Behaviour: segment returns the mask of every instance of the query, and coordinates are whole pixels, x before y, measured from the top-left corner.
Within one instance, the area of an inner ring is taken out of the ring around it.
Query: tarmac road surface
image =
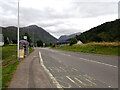
[[[116,56],[106,55],[94,54],[82,53],[66,51],[49,49],[50,48],[39,48],[38,51],[39,49],[40,62],[43,68],[46,72],[48,76],[50,79],[50,81],[53,86],[53,87],[64,88],[118,88],[118,57]]]
[[[55,50],[47,48],[36,48],[34,52],[32,53],[22,61],[21,62],[18,67],[9,85],[9,88],[52,88],[117,88],[118,86],[118,58],[117,56],[105,55],[93,54],[83,53],[71,52],[69,51]]]

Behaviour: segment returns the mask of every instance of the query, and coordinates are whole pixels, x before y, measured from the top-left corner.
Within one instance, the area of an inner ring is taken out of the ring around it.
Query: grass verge
[[[56,49],[63,50],[72,51],[76,52],[91,53],[97,54],[112,55],[116,55],[116,56],[120,55],[120,53],[118,53],[119,47],[120,49],[120,44],[118,43],[110,43],[108,42],[104,43],[106,42],[98,43],[94,43],[96,42],[92,43],[78,45],[68,46],[63,47],[59,47]],[[55,49],[57,48],[52,48]]]
[[[2,49],[2,60],[3,58],[2,67],[2,88],[7,88],[8,87],[13,75],[14,75],[15,70],[16,72],[17,67],[21,61],[19,60],[17,60],[17,46],[15,45],[9,45],[7,46],[3,46]],[[31,47],[30,49],[30,53],[32,53],[34,51]]]

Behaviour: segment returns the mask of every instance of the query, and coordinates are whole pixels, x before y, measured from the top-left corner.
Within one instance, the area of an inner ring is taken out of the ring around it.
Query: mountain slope
[[[93,28],[87,31],[82,33],[82,34],[77,37],[76,37],[79,41],[80,39],[83,43],[94,42],[102,42],[100,41],[111,42],[120,41],[120,30],[119,32],[120,26],[120,19],[117,19],[117,20],[109,22],[107,22],[103,24]]]
[[[42,28],[35,25],[30,25],[32,26],[22,27],[20,29],[20,37],[21,37],[25,34],[23,33],[27,33],[25,32],[29,33],[32,39],[32,41],[35,40],[33,41],[41,40],[46,43],[53,43],[57,41],[58,40]],[[17,27],[11,26],[9,27],[3,27],[2,29],[3,35],[7,37],[11,40],[17,40]]]
[[[69,35],[64,35],[60,36],[59,40],[68,40],[68,39],[76,37],[76,35],[80,35],[82,33],[78,32],[80,33],[77,33]]]

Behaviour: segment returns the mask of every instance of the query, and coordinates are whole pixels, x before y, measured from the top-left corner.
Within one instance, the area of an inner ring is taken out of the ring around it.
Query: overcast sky
[[[51,34],[58,38],[59,37],[62,35],[70,34],[78,32],[83,32],[90,29],[91,28],[101,24],[105,22],[112,21],[118,18],[118,1],[120,0],[20,0],[20,25],[21,27],[35,24],[43,28]],[[17,26],[17,0],[0,0],[0,25],[3,26]]]

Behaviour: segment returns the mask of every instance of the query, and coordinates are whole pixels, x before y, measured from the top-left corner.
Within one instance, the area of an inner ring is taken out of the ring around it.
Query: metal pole
[[[19,58],[19,0],[18,1],[18,60]]]

